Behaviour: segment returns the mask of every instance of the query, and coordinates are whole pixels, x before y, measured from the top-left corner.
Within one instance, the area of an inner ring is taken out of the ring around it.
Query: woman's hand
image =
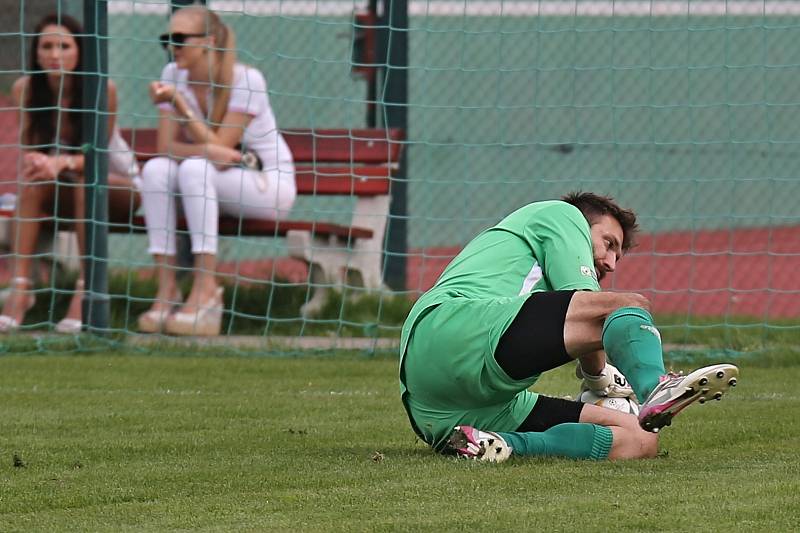
[[[50,156],[40,152],[28,152],[23,155],[22,170],[22,175],[24,180],[28,182],[55,181],[58,175],[64,167],[60,164],[60,158],[56,156]]]
[[[206,147],[207,158],[217,169],[222,170],[228,167],[238,164],[241,160],[242,155],[239,150],[220,145],[211,144],[207,144]]]
[[[175,85],[158,81],[150,82],[149,89],[150,97],[154,104],[168,103],[172,103],[176,96],[176,89]]]

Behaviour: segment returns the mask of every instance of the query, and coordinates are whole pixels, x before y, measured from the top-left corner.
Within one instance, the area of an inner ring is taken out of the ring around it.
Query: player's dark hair
[[[82,104],[82,60],[81,55],[84,43],[83,30],[81,24],[75,19],[63,13],[55,13],[43,17],[34,28],[30,51],[29,66],[29,84],[27,88],[23,107],[28,116],[28,124],[23,133],[23,143],[47,151],[47,145],[60,141],[55,139],[60,105],[58,95],[54,94],[48,83],[46,73],[38,62],[38,46],[42,31],[47,25],[56,25],[64,27],[71,33],[76,43],[79,53],[77,65],[73,73],[63,75],[71,79],[70,92],[65,96],[69,103],[69,108],[60,108],[64,119],[70,123],[69,139],[63,139],[70,145],[61,149],[76,148],[80,145],[82,132],[82,115],[80,111]]]
[[[636,245],[635,238],[639,228],[635,213],[631,210],[620,207],[613,198],[582,191],[575,191],[563,196],[561,200],[574,206],[580,210],[590,225],[596,224],[598,218],[607,215],[613,216],[621,225],[623,233],[622,251],[626,252]]]

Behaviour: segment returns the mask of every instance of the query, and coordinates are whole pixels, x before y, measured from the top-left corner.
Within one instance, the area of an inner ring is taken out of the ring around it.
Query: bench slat
[[[403,138],[402,129],[391,129],[288,129],[282,131],[296,163],[322,163],[392,165],[398,164]],[[145,161],[157,154],[156,143],[157,130],[149,127],[144,129],[122,129],[121,134],[134,150],[138,160]]]
[[[390,170],[386,167],[360,167],[356,168],[342,167],[318,167],[296,166],[296,182],[298,194],[303,195],[330,195],[373,196],[388,195],[390,191]]]
[[[261,237],[278,236],[285,237],[287,232],[293,230],[308,231],[319,237],[324,237],[332,235],[344,239],[354,239],[369,238],[373,237],[373,232],[368,229],[321,222],[288,220],[280,221],[245,219],[224,216],[219,218],[219,234],[231,236],[257,236]],[[138,216],[132,219],[130,223],[110,223],[108,228],[111,233],[123,234],[130,233],[145,233],[146,229],[144,217]],[[178,219],[178,229],[186,232],[186,224],[185,219]]]
[[[368,229],[321,222],[288,220],[278,222],[274,221],[244,219],[240,220],[234,217],[222,216],[219,220],[220,235],[239,236],[285,236],[288,231],[293,230],[310,231],[313,235],[322,237],[332,235],[343,239],[356,238],[356,239],[373,237],[373,232]],[[110,233],[124,234],[131,233],[146,233],[146,227],[144,217],[136,216],[128,223],[111,222],[107,225]],[[15,216],[14,210],[6,209],[0,209],[0,217],[11,218]],[[186,220],[181,218],[178,222],[178,229],[186,231]],[[71,226],[66,222],[62,222],[59,228],[65,230]]]
[[[403,138],[402,130],[396,129],[287,129],[282,131],[284,137],[292,152],[296,162],[308,162],[313,161],[362,164],[398,164]]]

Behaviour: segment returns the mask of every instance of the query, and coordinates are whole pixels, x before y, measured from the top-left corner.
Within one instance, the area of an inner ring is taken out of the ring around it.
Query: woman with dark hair
[[[10,332],[17,329],[34,303],[30,278],[33,255],[36,249],[41,223],[47,221],[70,219],[77,234],[80,255],[84,254],[84,157],[79,150],[82,136],[82,79],[81,50],[83,29],[78,21],[64,14],[53,14],[45,17],[36,25],[30,51],[29,74],[16,80],[12,89],[12,100],[20,108],[21,170],[12,245],[13,258],[11,289],[0,316],[0,332]],[[130,214],[138,208],[139,200],[134,183],[136,172],[135,163],[117,150],[127,148],[119,136],[115,123],[117,96],[115,84],[108,80],[108,99],[110,167],[108,179],[109,218],[115,221],[127,221]],[[83,287],[83,265],[66,317],[57,324],[56,330],[63,333],[75,333],[81,330],[81,302]]]

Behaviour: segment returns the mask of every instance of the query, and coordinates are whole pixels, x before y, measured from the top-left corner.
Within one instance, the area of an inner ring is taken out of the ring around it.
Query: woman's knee
[[[146,192],[165,192],[171,189],[171,175],[174,171],[173,168],[174,162],[168,158],[164,157],[156,157],[147,161],[142,168],[141,174],[143,189]]]
[[[189,192],[198,190],[201,191],[205,189],[207,185],[212,182],[211,178],[215,168],[207,159],[198,157],[187,159],[181,162],[178,167],[178,182],[180,190],[184,192]]]

